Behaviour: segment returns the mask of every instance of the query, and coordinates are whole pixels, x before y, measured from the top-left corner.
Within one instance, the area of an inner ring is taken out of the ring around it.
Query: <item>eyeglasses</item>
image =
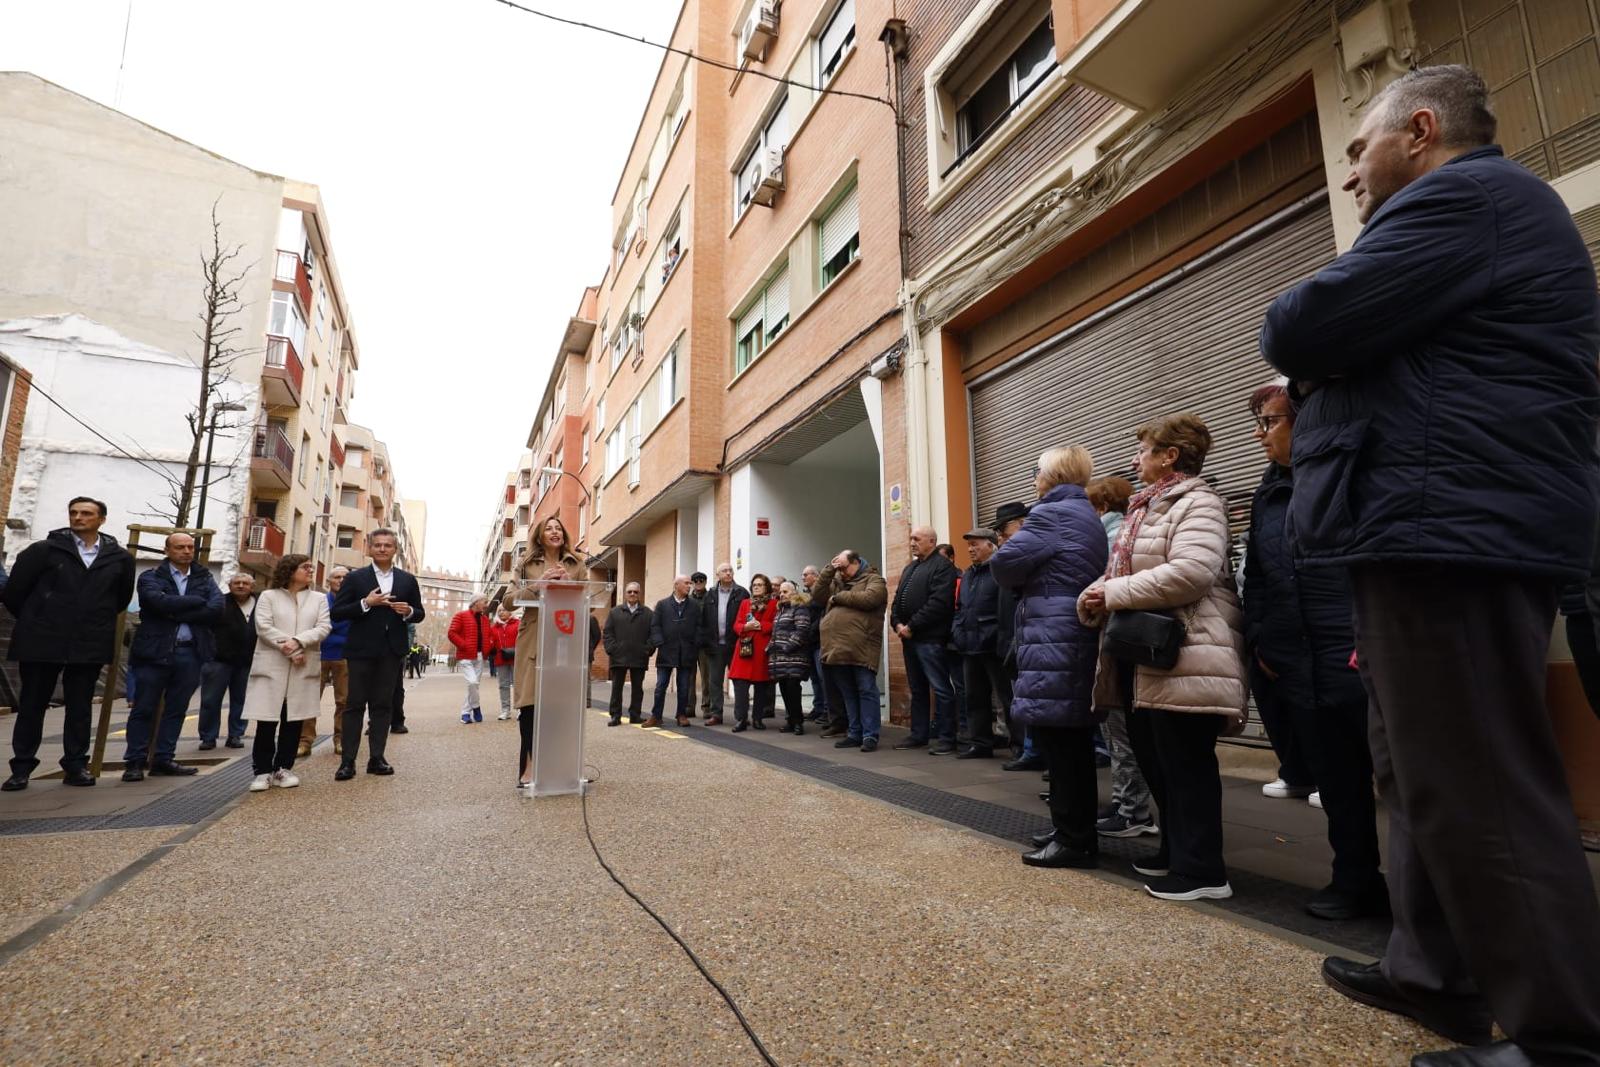
[[[1273,415],[1259,416],[1254,420],[1256,428],[1263,434],[1271,432],[1272,428],[1277,422],[1288,420],[1292,417],[1287,414],[1277,414]]]

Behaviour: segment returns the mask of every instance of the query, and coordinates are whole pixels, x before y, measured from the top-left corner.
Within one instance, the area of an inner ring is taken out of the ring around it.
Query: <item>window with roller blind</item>
[[[852,185],[817,223],[818,241],[818,259],[821,269],[820,286],[824,288],[859,257],[859,211],[858,186]]]
[[[817,38],[817,68],[820,74],[820,84],[827,85],[832,79],[853,47],[856,33],[854,0],[844,0],[823,27]]]
[[[784,149],[787,145],[790,133],[787,87],[779,93],[775,104],[735,168],[734,196],[735,200],[734,218],[739,219],[752,203],[755,189],[762,177],[766,148]]]
[[[738,374],[748,367],[782,331],[788,325],[790,318],[788,269],[786,264],[763,288],[736,318],[734,372]]]

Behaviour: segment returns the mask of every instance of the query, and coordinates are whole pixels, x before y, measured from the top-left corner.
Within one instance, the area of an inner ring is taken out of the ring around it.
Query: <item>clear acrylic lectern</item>
[[[531,762],[533,796],[575,794],[583,789],[583,739],[588,691],[589,649],[589,618],[591,609],[608,604],[613,584],[551,580],[527,583],[519,593],[533,592],[533,597],[515,599],[514,604],[525,609],[522,626],[537,625],[537,666],[536,711]]]

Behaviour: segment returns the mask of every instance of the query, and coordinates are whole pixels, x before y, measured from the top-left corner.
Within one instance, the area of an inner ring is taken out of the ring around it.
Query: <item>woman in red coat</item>
[[[751,578],[749,599],[743,602],[737,615],[734,631],[739,638],[728,671],[735,690],[735,733],[747,730],[751,724],[748,720],[750,689],[754,684],[755,693],[753,722],[756,729],[765,730],[765,719],[773,716],[775,684],[769,672],[767,661],[767,649],[778,607],[777,598],[773,596],[769,579],[764,574],[756,574]]]

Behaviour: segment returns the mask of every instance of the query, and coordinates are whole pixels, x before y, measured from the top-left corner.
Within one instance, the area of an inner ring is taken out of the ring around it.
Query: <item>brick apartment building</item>
[[[743,583],[756,571],[791,574],[848,546],[879,562],[892,584],[905,561],[908,526],[926,521],[946,539],[989,517],[1001,501],[1029,498],[1035,456],[1063,442],[1088,445],[1102,474],[1128,471],[1139,421],[1175,409],[1202,413],[1218,437],[1208,467],[1243,528],[1262,459],[1250,436],[1245,397],[1269,375],[1254,351],[1261,313],[1272,296],[1332,259],[1359,231],[1343,182],[1343,151],[1366,99],[1409,65],[1469,61],[1490,81],[1506,151],[1551,180],[1600,250],[1600,110],[1591,87],[1600,76],[1599,13],[1588,0],[1339,0],[1335,3],[1229,0],[1195,19],[1188,6],[1145,0],[743,0],[690,0],[681,11],[671,44],[740,67],[736,72],[664,58],[612,198],[614,235],[606,274],[569,325],[542,405],[529,442],[536,469],[558,455],[541,444],[559,402],[582,447],[562,436],[561,464],[587,487],[586,547],[618,581],[643,580],[647,598],[665,596],[673,575],[730,560]],[[903,712],[903,677],[891,642],[889,688],[896,717]],[[1566,663],[1557,690],[1575,695]]]

